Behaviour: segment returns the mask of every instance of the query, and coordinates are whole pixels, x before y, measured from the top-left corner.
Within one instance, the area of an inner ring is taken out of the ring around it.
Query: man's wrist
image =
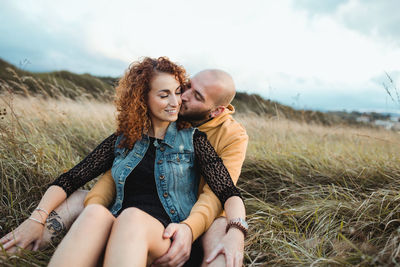
[[[189,230],[191,237],[192,243],[194,241],[193,238],[193,233],[191,228],[190,225],[186,224],[188,223],[182,222],[179,224],[184,225],[189,229]]]
[[[228,236],[229,236],[235,240],[240,241],[238,240],[244,241],[245,237],[243,233],[240,229],[232,227],[233,228],[230,228],[226,234]]]
[[[243,233],[244,237],[246,237],[248,230],[248,225],[246,221],[244,219],[240,218],[236,218],[229,221],[226,227],[226,233],[228,233],[228,232],[231,228],[235,228],[239,230]]]

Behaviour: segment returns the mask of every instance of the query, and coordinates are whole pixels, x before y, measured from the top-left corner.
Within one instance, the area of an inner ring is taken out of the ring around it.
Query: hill
[[[43,73],[36,73],[24,71],[5,61],[0,58],[0,91],[7,90],[7,89],[17,94],[26,95],[41,95],[48,97],[57,98],[61,96],[73,99],[82,98],[92,98],[103,101],[108,101],[112,99],[114,82],[116,82],[116,78],[106,77],[98,77],[87,74],[77,74],[66,71],[59,71]]]
[[[361,125],[361,124],[351,119],[334,114],[326,113],[318,111],[306,110],[298,110],[286,105],[284,105],[272,100],[262,98],[262,97],[256,94],[252,94],[242,93],[238,92],[235,97],[232,103],[235,107],[238,112],[243,113],[254,113],[258,115],[265,115],[278,118],[283,118],[291,120],[309,123],[315,123],[325,125],[344,124]]]
[[[109,77],[98,77],[88,74],[77,74],[66,71],[59,71],[43,73],[35,73],[22,70],[0,58],[0,91],[9,90],[16,94],[25,95],[42,95],[45,97],[55,98],[66,97],[71,99],[92,98],[103,102],[107,102],[111,101],[114,93],[114,87],[118,80],[117,78]],[[292,120],[326,125],[341,124],[356,124],[360,125],[354,118],[343,116],[339,114],[307,110],[298,110],[271,100],[267,100],[256,94],[250,94],[238,92],[233,102],[238,113],[254,113],[260,115],[265,115],[271,117],[284,118]]]

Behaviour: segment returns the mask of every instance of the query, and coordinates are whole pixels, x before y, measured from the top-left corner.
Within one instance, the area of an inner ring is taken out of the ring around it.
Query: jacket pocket
[[[193,154],[191,153],[172,153],[166,155],[166,159],[169,166],[174,176],[180,178],[189,177],[190,173],[190,168],[194,167],[193,166]]]

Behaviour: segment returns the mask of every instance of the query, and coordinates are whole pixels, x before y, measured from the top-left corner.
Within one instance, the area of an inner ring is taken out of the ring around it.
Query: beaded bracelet
[[[244,219],[240,218],[235,218],[237,219],[230,220],[227,225],[226,228],[226,234],[230,228],[233,227],[239,229],[244,235],[244,237],[246,237],[248,232],[248,225],[246,221]]]

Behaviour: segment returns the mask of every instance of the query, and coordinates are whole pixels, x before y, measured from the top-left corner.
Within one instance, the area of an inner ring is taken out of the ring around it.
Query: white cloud
[[[13,8],[19,10],[21,16],[34,25],[40,25],[44,31],[55,36],[63,35],[72,40],[88,55],[125,62],[126,65],[142,56],[158,56],[165,55],[187,67],[191,73],[207,68],[222,68],[233,74],[239,89],[259,93],[267,97],[272,96],[320,93],[347,93],[350,89],[356,95],[373,86],[377,92],[381,89],[376,83],[371,83],[371,79],[380,75],[385,71],[391,72],[400,70],[400,49],[396,43],[400,38],[392,24],[398,20],[392,8],[385,20],[377,20],[386,16],[381,13],[398,4],[392,1],[388,4],[377,4],[378,1],[342,1],[338,4],[330,2],[331,12],[326,8],[312,6],[309,1],[302,1],[304,8],[290,0],[272,1],[255,0],[246,2],[240,1],[185,1],[181,0],[169,1],[94,1],[32,1],[13,2]]]

